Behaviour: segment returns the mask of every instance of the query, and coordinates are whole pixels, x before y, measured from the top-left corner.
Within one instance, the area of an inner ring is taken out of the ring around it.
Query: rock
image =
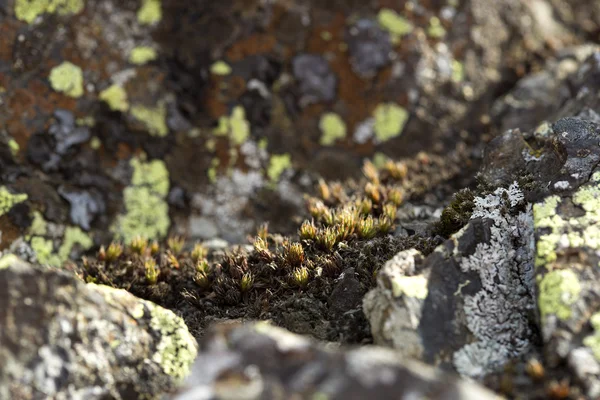
[[[70,274],[52,269],[41,269],[21,262],[9,254],[6,268],[0,268],[0,353],[0,399],[35,399],[46,398],[101,399],[160,398],[164,393],[174,390],[187,374],[196,354],[196,343],[181,319],[172,312],[147,301],[140,300],[123,290],[83,283]]]
[[[183,391],[173,399],[178,400],[195,400],[221,398],[268,399],[295,398],[357,399],[368,398],[387,399],[410,398],[481,400],[500,398],[477,385],[437,371],[421,363],[402,359],[397,353],[391,350],[377,347],[364,347],[353,350],[335,350],[266,323],[261,322],[245,325],[228,323],[216,326],[201,342],[201,351]]]

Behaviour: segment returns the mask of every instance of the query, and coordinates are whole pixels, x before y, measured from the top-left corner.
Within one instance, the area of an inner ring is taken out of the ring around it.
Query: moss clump
[[[319,127],[322,133],[320,140],[320,144],[324,146],[330,146],[334,144],[337,140],[345,138],[347,133],[346,125],[343,120],[338,114],[329,112],[322,115],[319,123]]]
[[[250,134],[250,123],[246,120],[245,109],[241,106],[235,106],[232,111],[231,116],[224,116],[219,119],[219,123],[217,127],[214,131],[215,135],[220,136],[228,136],[233,145],[238,146],[244,143],[248,138]]]
[[[68,96],[76,98],[83,95],[83,74],[81,68],[67,61],[65,61],[51,70],[49,77],[49,79],[51,86],[55,91],[63,93]]]
[[[374,111],[375,124],[374,126],[375,136],[379,142],[384,142],[400,135],[408,119],[409,115],[405,109],[394,103],[384,103],[378,105]]]
[[[411,22],[405,18],[397,14],[394,10],[386,8],[380,10],[378,17],[378,22],[381,27],[389,32],[393,43],[398,43],[402,37],[412,32],[414,28]]]
[[[112,229],[117,239],[122,240],[128,243],[140,236],[150,239],[158,239],[166,236],[170,223],[166,199],[169,189],[169,178],[168,171],[163,161],[155,160],[148,162],[144,162],[138,159],[132,159],[130,163],[133,169],[132,183],[123,192],[126,213],[118,217]]]
[[[470,218],[475,205],[474,203],[475,195],[470,189],[462,189],[455,194],[450,204],[443,210],[439,221],[435,226],[436,233],[446,237],[448,237],[459,230],[466,225]]]
[[[291,167],[291,156],[288,154],[281,154],[279,155],[272,155],[270,159],[269,166],[267,172],[267,174],[271,182],[277,182],[283,172],[287,169]]]
[[[114,111],[119,111],[124,112],[129,109],[129,105],[126,91],[119,85],[114,84],[99,93],[99,99],[107,103],[110,109]]]
[[[131,115],[145,124],[149,132],[152,136],[165,137],[168,133],[168,128],[166,122],[167,111],[165,105],[161,103],[159,106],[152,108],[140,105],[131,106]]]
[[[137,19],[140,24],[145,25],[151,25],[159,22],[162,18],[162,9],[160,0],[142,0],[142,4],[137,14]]]
[[[549,315],[555,315],[562,320],[566,320],[570,318],[572,313],[571,306],[578,300],[581,290],[581,286],[577,276],[573,271],[567,270],[556,270],[548,273],[544,276],[539,285],[538,305],[542,319]]]
[[[10,209],[14,206],[19,203],[26,201],[28,197],[27,194],[14,194],[9,191],[5,186],[0,186],[0,216],[11,210]]]
[[[231,74],[232,70],[230,66],[226,63],[223,61],[218,61],[211,65],[210,70],[212,74],[217,75],[223,76]]]
[[[157,58],[157,53],[155,49],[151,47],[147,46],[138,46],[133,49],[130,54],[129,59],[130,63],[137,65],[142,65],[154,60]]]
[[[85,5],[84,0],[15,0],[15,7],[14,5],[15,16],[20,20],[30,24],[39,16],[45,13],[58,13],[59,15],[76,14],[82,11]]]

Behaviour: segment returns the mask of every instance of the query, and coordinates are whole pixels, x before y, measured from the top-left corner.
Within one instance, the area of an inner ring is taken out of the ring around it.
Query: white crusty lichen
[[[487,243],[479,243],[474,253],[461,259],[460,266],[463,272],[478,272],[482,288],[473,295],[465,296],[464,305],[467,326],[477,340],[459,349],[453,356],[453,362],[458,372],[462,375],[473,377],[480,377],[499,369],[510,360],[529,351],[532,345],[530,339],[532,335],[531,324],[528,317],[535,306],[534,295],[534,250],[533,219],[531,206],[527,205],[523,211],[508,212],[523,202],[523,194],[515,181],[508,189],[499,188],[492,194],[474,199],[475,207],[471,219],[489,220],[492,224],[490,228],[491,237]]]

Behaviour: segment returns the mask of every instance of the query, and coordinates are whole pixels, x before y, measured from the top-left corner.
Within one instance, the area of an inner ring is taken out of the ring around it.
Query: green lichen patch
[[[52,87],[55,91],[63,93],[68,96],[76,98],[83,95],[83,76],[82,69],[78,66],[70,62],[65,61],[52,69],[49,76],[49,81]]]
[[[247,120],[244,108],[241,106],[235,106],[232,111],[231,116],[224,116],[219,119],[218,126],[214,129],[214,134],[218,136],[228,136],[232,144],[238,146],[244,143],[248,138],[250,134],[250,124]]]
[[[375,124],[374,129],[375,135],[379,142],[384,142],[400,135],[408,119],[409,115],[405,109],[395,103],[384,103],[378,105],[374,111]]]
[[[135,105],[131,107],[131,115],[146,125],[149,133],[153,136],[163,137],[168,134],[168,128],[166,122],[167,111],[164,102],[155,107],[148,107],[141,105]]]
[[[581,290],[581,285],[577,276],[572,270],[556,270],[548,273],[543,277],[539,285],[538,305],[542,319],[549,315],[556,315],[559,319],[566,320],[570,318],[572,314],[571,308],[579,298]]]
[[[322,115],[319,123],[319,127],[322,133],[320,140],[320,144],[323,146],[330,146],[334,144],[337,140],[342,139],[346,137],[347,131],[346,125],[342,118],[336,113],[329,112]]]
[[[430,20],[427,30],[428,37],[429,36],[437,39],[442,38],[446,35],[446,31],[442,25],[440,20],[436,17],[432,17]]]
[[[76,14],[82,11],[85,5],[84,0],[15,0],[15,7],[14,5],[15,16],[20,20],[30,24],[35,21],[36,18],[45,13],[56,13],[60,15]]]
[[[166,199],[169,189],[169,176],[168,171],[163,161],[157,160],[145,162],[135,158],[130,161],[133,171],[131,185],[125,188],[123,194],[126,213],[118,217],[112,229],[117,239],[130,243],[137,235],[150,239],[159,239],[166,236],[170,223]]]
[[[271,182],[277,182],[282,174],[286,169],[291,167],[291,156],[288,154],[281,154],[279,155],[272,155],[270,159],[269,166],[267,172],[267,174]]]
[[[119,85],[114,84],[99,93],[99,99],[107,103],[107,104],[111,110],[124,112],[129,109],[129,105],[128,101],[127,94],[124,88]]]
[[[129,62],[136,65],[143,65],[147,63],[156,59],[157,57],[157,53],[155,49],[149,46],[138,46],[133,49],[130,54],[129,58]]]
[[[211,65],[210,70],[212,74],[217,75],[223,76],[231,74],[232,70],[232,69],[226,62],[222,61],[218,61]]]
[[[197,345],[182,319],[169,310],[156,306],[151,303],[145,303],[150,305],[151,321],[151,328],[160,333],[160,341],[152,358],[153,361],[160,365],[165,373],[173,377],[177,382],[181,382],[189,373],[191,365],[195,359],[197,352]]]
[[[145,25],[150,25],[158,23],[162,18],[162,8],[160,0],[142,0],[142,4],[140,8],[137,13],[137,19],[140,24]]]
[[[92,238],[78,227],[69,226],[65,230],[61,246],[55,251],[53,240],[42,236],[45,232],[45,228],[43,229],[44,233],[37,235],[30,236],[30,244],[36,255],[38,263],[55,267],[61,267],[65,262],[69,260],[71,253],[76,245],[80,250],[84,251],[89,249],[93,246],[93,242]],[[36,231],[40,231],[39,227]]]
[[[463,81],[465,76],[464,67],[463,63],[457,60],[453,60],[451,65],[452,71],[451,76],[451,80],[456,83],[459,83]]]
[[[583,339],[583,344],[591,349],[596,360],[600,361],[600,313],[596,313],[591,316],[590,320],[590,324],[591,324],[594,330],[594,334],[587,336]]]
[[[13,139],[11,138],[8,142],[8,146],[10,150],[12,155],[15,156],[17,155],[20,149],[20,147],[18,143]]]
[[[9,191],[5,186],[0,186],[0,216],[11,210],[10,209],[14,206],[27,200],[28,197],[27,194],[14,194]]]
[[[411,22],[406,19],[395,12],[394,10],[386,8],[382,8],[378,14],[378,21],[381,27],[389,32],[393,43],[397,43],[404,36],[412,32],[414,28]]]

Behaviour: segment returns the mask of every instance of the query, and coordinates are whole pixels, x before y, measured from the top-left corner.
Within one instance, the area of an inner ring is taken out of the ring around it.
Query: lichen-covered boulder
[[[183,321],[172,312],[147,301],[141,300],[123,290],[83,283],[68,273],[50,269],[38,269],[9,256],[0,271],[0,394],[1,399],[103,399],[160,398],[164,393],[174,390],[187,375],[197,352],[197,345]]]
[[[379,347],[363,347],[351,350],[332,349],[264,322],[245,325],[230,323],[214,327],[201,342],[201,350],[185,389],[174,399],[178,400],[225,399],[273,399],[304,398],[336,400],[374,398],[379,399],[424,398],[435,400],[448,399],[477,400],[500,399],[496,395],[471,382],[460,380],[420,363],[401,358],[397,352]]]

